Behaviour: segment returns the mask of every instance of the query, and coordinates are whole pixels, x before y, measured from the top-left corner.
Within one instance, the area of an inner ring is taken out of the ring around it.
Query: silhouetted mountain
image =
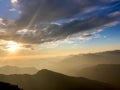
[[[110,55],[119,55],[120,54],[120,50],[115,50],[111,51],[108,51],[99,53],[99,54]]]
[[[106,63],[111,64],[115,63],[116,64],[120,63],[120,50],[117,50],[113,51],[109,51],[96,53],[82,54],[70,56],[69,59],[68,57],[66,61],[66,59],[62,61],[70,63],[69,62],[75,63],[73,62],[82,62],[84,64],[88,64],[86,63],[90,64],[88,63],[92,64],[93,62],[97,64],[102,63]]]
[[[85,78],[80,77],[82,78],[80,78],[67,76],[59,73],[54,72],[47,70],[44,69],[44,70],[39,71],[37,74],[33,75],[0,75],[0,81],[2,81],[13,84],[17,84],[17,85],[25,90],[120,90],[118,89],[117,89],[108,84],[100,82],[94,80],[90,80]]]
[[[11,85],[7,83],[0,82],[0,90],[21,90],[23,89],[19,89],[18,86],[14,85]]]
[[[83,69],[79,72],[79,75],[82,76],[92,79],[97,80],[108,83],[112,84],[116,86],[120,87],[120,64],[101,64],[103,65],[99,65],[91,67],[90,67]]]
[[[22,68],[14,66],[2,66],[4,67],[0,67],[0,74],[10,75],[11,74],[34,74],[38,72],[39,71],[35,68],[30,67],[26,67]]]
[[[79,72],[81,69],[95,65],[102,64],[120,64],[120,50],[117,50],[113,51],[109,51],[96,53],[84,54],[74,55],[70,56],[67,58],[58,63],[55,69],[57,68],[58,70],[55,71],[59,71],[65,74],[69,75],[76,76],[76,72]]]

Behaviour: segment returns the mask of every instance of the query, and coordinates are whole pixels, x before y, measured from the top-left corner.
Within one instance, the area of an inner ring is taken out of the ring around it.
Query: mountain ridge
[[[5,66],[1,66],[0,69],[0,74],[10,75],[11,74],[33,74],[37,73],[38,70],[36,68],[32,67],[23,67],[11,66],[7,65]]]
[[[109,83],[116,86],[120,87],[120,77],[119,79],[120,73],[120,64],[99,64],[101,65],[97,65],[89,67],[83,69],[78,72],[79,75],[77,76],[83,76],[87,78],[97,80],[103,82]]]
[[[9,84],[7,83],[0,82],[0,90],[23,90],[19,88],[17,87],[19,86]]]
[[[17,84],[19,87],[24,89],[25,90],[91,90],[89,89],[96,90],[120,90],[118,89],[113,86],[109,85],[110,84],[100,82],[95,80],[91,80],[86,78],[80,77],[79,78],[75,77],[68,76],[58,73],[48,70],[44,69],[42,70],[37,73],[33,75],[0,75],[0,81],[9,83],[13,84]]]

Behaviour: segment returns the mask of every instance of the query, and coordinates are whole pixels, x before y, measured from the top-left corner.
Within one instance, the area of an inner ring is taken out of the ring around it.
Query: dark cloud
[[[102,5],[107,2],[102,3],[104,2],[101,0],[94,0],[88,1],[90,0],[83,0],[85,1],[81,0],[19,0],[18,4],[19,4],[21,12],[21,16],[19,20],[17,21],[18,25],[27,26],[25,25],[33,24],[37,22],[44,21],[48,22],[49,21],[53,21],[63,18],[70,17],[75,14],[84,12],[85,9],[89,9],[91,7],[95,8],[93,7],[99,5],[100,5],[104,6]]]
[[[77,7],[79,6],[77,6],[70,1],[66,0],[62,1],[64,0],[50,0],[52,1],[48,0],[20,0],[19,3],[21,11],[21,18],[16,22],[20,25],[24,25],[22,26],[30,24],[31,21],[33,25],[34,23],[38,22],[43,21],[48,21],[46,22],[56,20],[62,18],[67,17],[74,14],[75,13],[80,11],[79,7],[77,10]]]
[[[86,34],[86,37],[91,36],[97,32],[99,32],[97,30],[101,28],[107,27],[117,22],[119,23],[120,17],[120,1],[118,0],[72,0],[18,0],[18,4],[17,2],[20,12],[21,12],[20,17],[14,24],[14,32],[11,33],[11,35],[5,37],[1,36],[1,39],[12,39],[12,40],[21,42],[26,43],[40,44],[41,43],[53,41],[60,40],[64,39],[71,35],[80,33],[80,35],[83,33],[87,33],[89,34]],[[13,27],[12,26],[6,27],[12,30],[10,31],[11,30],[8,31],[7,29],[7,32],[12,31]],[[82,35],[83,36],[85,37],[85,35]],[[20,33],[17,32],[19,31]],[[21,29],[21,33],[20,31]]]

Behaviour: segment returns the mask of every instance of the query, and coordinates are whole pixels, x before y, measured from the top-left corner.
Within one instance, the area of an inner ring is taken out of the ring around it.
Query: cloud
[[[0,46],[1,50],[5,50],[9,48],[9,45],[13,45],[15,43],[16,45],[16,42],[10,41],[0,40]],[[22,49],[29,49],[34,50],[34,48],[35,46],[28,44],[23,44],[17,43],[19,44],[19,48]]]
[[[9,11],[14,12],[17,10],[15,8],[11,8],[10,10],[9,8]]]
[[[0,28],[3,28],[1,27],[6,25],[3,18],[0,18]]]
[[[118,0],[83,0],[50,0],[14,0],[10,1],[13,3],[17,3],[17,11],[19,6],[19,11],[21,12],[19,16],[20,18],[15,21],[11,26],[11,24],[6,26],[4,29],[11,34],[7,35],[9,36],[0,37],[1,39],[12,40],[24,43],[31,44],[39,44],[47,42],[51,42],[55,41],[64,40],[69,37],[70,38],[76,37],[76,36],[82,39],[82,40],[86,40],[89,37],[95,36],[95,34],[101,32],[104,28],[111,27],[114,23],[115,25],[120,23],[120,1]]]

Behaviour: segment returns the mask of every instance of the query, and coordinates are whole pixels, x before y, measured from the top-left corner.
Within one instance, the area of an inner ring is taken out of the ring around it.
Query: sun
[[[13,4],[18,2],[18,0],[11,0],[11,4],[12,2]]]
[[[7,45],[6,46],[7,50],[12,52],[18,50],[20,47],[21,46],[17,43],[13,41],[9,41]]]

